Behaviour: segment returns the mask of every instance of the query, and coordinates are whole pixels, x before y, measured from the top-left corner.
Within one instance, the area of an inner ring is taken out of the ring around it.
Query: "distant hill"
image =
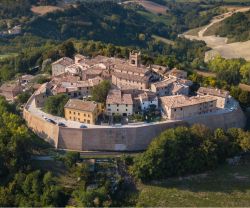
[[[168,37],[169,28],[165,25],[161,23],[157,23],[153,24],[148,20],[134,11],[126,8],[114,2],[102,1],[104,2],[86,2],[82,3],[77,6],[72,6],[62,11],[57,11],[53,13],[49,13],[43,16],[34,17],[31,21],[26,24],[24,28],[25,32],[45,38],[60,40],[64,40],[72,37],[93,40],[98,40],[106,42],[111,42],[115,44],[128,45],[143,42],[150,38],[150,34],[155,34],[161,36]]]

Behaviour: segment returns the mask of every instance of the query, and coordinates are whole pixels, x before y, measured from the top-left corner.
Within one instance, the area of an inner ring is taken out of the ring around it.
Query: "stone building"
[[[58,95],[56,94],[64,93],[71,97],[72,98],[83,97],[90,96],[92,88],[100,83],[104,80],[100,77],[95,77],[95,78],[82,81],[77,78],[78,77],[70,76],[61,76],[61,78],[57,77],[52,80],[51,83],[53,86],[51,89],[53,95]]]
[[[4,84],[1,86],[0,87],[0,96],[4,96],[8,101],[13,101],[16,97],[17,95],[21,93],[23,89],[19,82],[17,83],[8,83]]]
[[[98,118],[98,117],[102,112],[102,105],[99,103],[98,103],[91,101],[84,101],[76,99],[70,99],[66,104],[64,108],[65,116],[66,119],[68,120],[77,121],[83,123],[91,124],[95,124]]]
[[[141,57],[140,53],[135,52],[131,52],[130,55],[129,62],[123,61],[124,62],[118,61],[120,62],[115,63],[113,70],[112,77],[112,83],[121,89],[131,87],[129,88],[142,89],[148,89],[149,87],[150,80],[152,77],[152,73],[150,69],[145,67],[146,66],[141,65]]]
[[[155,108],[158,108],[158,98],[156,94],[152,92],[148,91],[146,91],[142,93],[138,96],[140,103],[140,109],[142,110],[146,110],[150,108],[151,106],[155,106]]]
[[[74,62],[71,58],[65,57],[62,58],[53,63],[52,64],[52,76],[55,76],[65,73],[66,66],[67,67],[71,65],[75,63]]]
[[[106,102],[106,111],[107,115],[113,115],[118,114],[124,116],[132,115],[133,113],[133,102],[131,94],[126,94],[121,92],[123,91],[119,90],[110,90],[107,97]]]
[[[52,87],[50,83],[47,82],[47,83],[42,84],[39,88],[34,94],[34,96],[35,106],[39,108],[43,107],[47,98],[51,95],[51,87]]]
[[[157,96],[177,95],[181,94],[186,95],[190,94],[189,93],[189,88],[192,84],[192,82],[188,80],[181,79],[173,77],[171,77],[158,82],[154,83],[151,84],[151,90],[157,94]]]
[[[213,96],[206,95],[204,96],[199,96],[189,97],[182,95],[177,95],[175,96],[169,96],[161,97],[160,99],[162,108],[168,119],[171,119],[175,120],[187,118],[195,116],[202,115],[214,112],[217,110],[216,105],[217,99]]]
[[[182,70],[180,70],[176,68],[175,68],[171,70],[167,73],[167,76],[170,78],[175,78],[186,79],[187,77],[187,72]]]
[[[219,108],[225,108],[227,104],[229,101],[230,93],[228,91],[219,89],[213,88],[200,87],[197,92],[198,95],[208,95],[213,96],[217,98],[217,102],[216,107]]]

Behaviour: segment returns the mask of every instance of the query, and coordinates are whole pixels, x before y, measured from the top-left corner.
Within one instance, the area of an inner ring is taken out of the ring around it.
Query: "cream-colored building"
[[[132,115],[133,113],[133,102],[131,94],[126,94],[121,92],[121,90],[110,90],[106,100],[106,111],[107,115],[114,115],[118,114],[124,116]]]
[[[219,108],[225,108],[227,104],[229,101],[230,93],[228,91],[219,89],[213,88],[200,87],[198,91],[197,92],[198,95],[210,95],[216,97],[217,99],[216,107]]]
[[[168,119],[174,119],[172,120],[178,119],[182,119],[195,116],[202,115],[209,113],[215,112],[217,108],[216,109],[216,105],[217,99],[213,96],[206,95],[204,96],[197,96],[189,97],[182,95],[178,95],[174,96],[169,96],[161,97],[160,99],[162,108]]]
[[[65,118],[68,120],[77,121],[83,123],[91,124],[95,124],[98,118],[98,117],[102,112],[102,104],[91,101],[84,101],[76,99],[70,99],[66,104],[64,108]]]

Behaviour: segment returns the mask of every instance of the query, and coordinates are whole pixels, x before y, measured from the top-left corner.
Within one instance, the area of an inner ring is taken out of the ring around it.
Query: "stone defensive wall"
[[[197,123],[203,124],[212,129],[221,128],[226,129],[234,127],[241,128],[245,127],[246,120],[245,116],[240,107],[239,107],[234,110],[217,113],[196,117],[182,121],[168,121],[155,123],[130,126],[112,127],[114,126],[106,127],[108,126],[95,128],[95,127],[82,129],[78,128],[60,127],[50,123],[27,110],[27,106],[31,103],[32,96],[24,108],[23,116],[26,121],[28,126],[35,134],[51,143],[55,148],[82,151],[136,151],[145,150],[152,140],[162,132],[167,129],[185,125],[185,126]]]

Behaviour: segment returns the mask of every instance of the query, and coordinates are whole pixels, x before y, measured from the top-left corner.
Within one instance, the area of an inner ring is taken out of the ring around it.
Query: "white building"
[[[120,91],[122,90],[110,90],[106,100],[106,111],[107,115],[114,115],[118,114],[124,116],[132,115],[133,113],[133,102],[131,94],[125,94]]]
[[[150,108],[152,106],[156,106],[154,107],[158,108],[158,98],[155,93],[149,91],[145,91],[144,93],[139,94],[140,106],[141,110],[146,110]]]

